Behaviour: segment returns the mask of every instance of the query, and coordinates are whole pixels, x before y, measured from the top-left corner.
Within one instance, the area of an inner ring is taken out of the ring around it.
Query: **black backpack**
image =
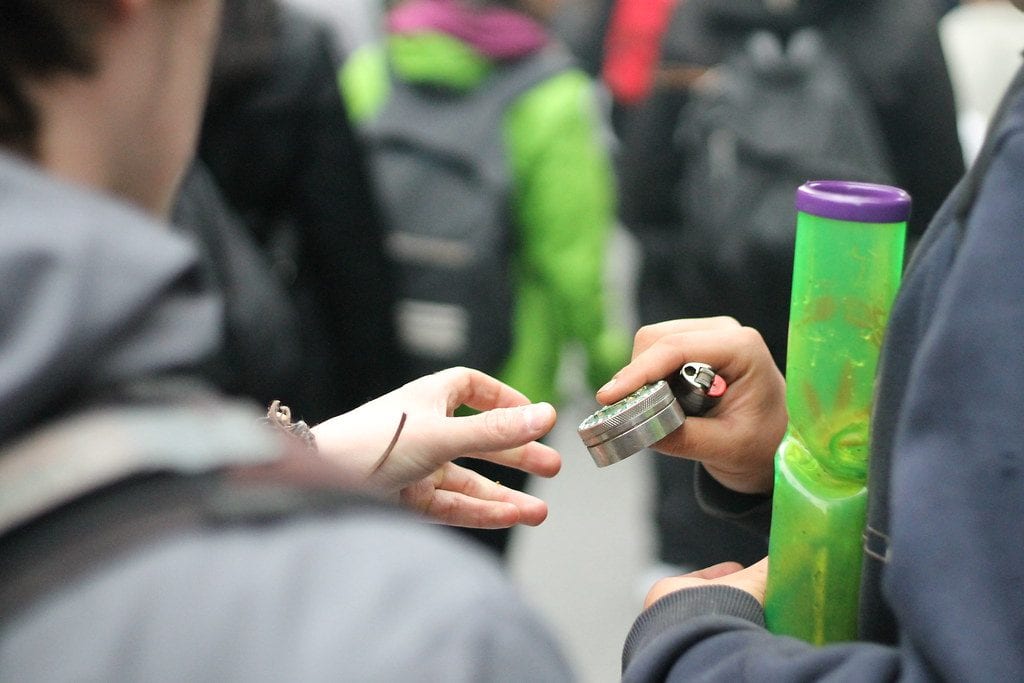
[[[398,287],[395,326],[413,378],[455,365],[473,367],[492,374],[499,372],[509,352],[512,338],[513,280],[511,261],[515,246],[512,207],[512,182],[503,137],[503,118],[510,104],[531,87],[573,65],[567,52],[553,46],[495,69],[486,82],[469,92],[411,85],[391,76],[391,93],[381,112],[361,126],[386,227],[386,251],[395,264]]]
[[[784,365],[796,221],[795,190],[807,180],[832,179],[892,183],[891,167],[875,114],[863,90],[816,29],[806,28],[794,32],[786,42],[771,32],[758,31],[749,36],[742,49],[711,70],[694,86],[677,122],[676,139],[684,170],[679,186],[683,238],[676,247],[681,259],[715,293],[712,307],[762,331],[779,365]]]

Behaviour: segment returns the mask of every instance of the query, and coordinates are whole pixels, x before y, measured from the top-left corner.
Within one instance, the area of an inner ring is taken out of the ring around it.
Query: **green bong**
[[[862,536],[866,518],[869,418],[881,341],[900,279],[910,198],[902,189],[881,185],[838,181],[811,181],[796,190],[797,223],[787,355],[787,388],[788,430],[775,456],[775,478],[765,613],[767,626],[774,633],[792,635],[817,644],[856,639]]]

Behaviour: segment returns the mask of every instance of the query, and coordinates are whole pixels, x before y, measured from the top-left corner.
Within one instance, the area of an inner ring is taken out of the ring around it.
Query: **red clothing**
[[[661,38],[666,28],[672,7],[676,4],[676,0],[615,0],[605,44],[605,58],[601,76],[610,89],[615,100],[626,105],[635,104],[644,99],[651,87],[655,65],[659,58]]]

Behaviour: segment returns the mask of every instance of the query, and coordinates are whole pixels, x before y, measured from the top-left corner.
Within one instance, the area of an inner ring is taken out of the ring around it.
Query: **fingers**
[[[689,577],[707,579],[716,579],[734,573],[743,569],[743,567],[739,562],[724,562],[699,570],[683,575]]]
[[[601,403],[608,404],[620,399],[642,386],[672,375],[686,362],[698,361],[710,364],[729,384],[755,364],[772,361],[759,333],[751,328],[741,327],[730,319],[716,319],[713,328],[687,329],[686,321],[675,321],[645,328],[637,333],[637,347],[630,363],[617,373],[612,380],[598,391],[597,398]]]
[[[658,580],[651,588],[644,599],[643,607],[646,609],[665,596],[683,589],[697,587],[707,585],[707,581],[699,578],[688,575],[669,577]]]
[[[518,524],[535,526],[545,521],[548,510],[545,502],[533,496],[501,485],[465,468],[450,464],[440,470],[431,483],[422,483],[409,487],[401,492],[402,502],[436,521],[451,525],[486,529],[505,528]]]
[[[704,330],[726,330],[740,327],[739,322],[730,316],[719,316],[715,317],[676,319],[643,326],[635,333],[634,342],[633,357],[643,351],[660,338],[667,335]]]
[[[562,462],[559,452],[550,446],[537,442],[533,442],[520,446],[507,449],[466,453],[463,457],[482,460],[514,468],[535,475],[547,478],[555,476],[560,470]]]
[[[730,584],[747,592],[754,596],[763,607],[765,603],[766,587],[768,571],[768,558],[766,557],[742,571],[736,573]]]
[[[743,566],[736,562],[725,562],[679,576],[667,577],[656,582],[652,587],[645,598],[644,607],[647,607],[666,595],[682,589],[707,585],[716,579],[731,575],[743,570]]]
[[[380,414],[393,419],[396,414],[406,414],[406,419],[393,449],[387,450],[389,439],[394,439],[395,427],[393,421],[386,422],[390,429],[385,433],[377,424],[375,444],[360,450],[385,452],[387,456],[372,460],[364,474],[366,484],[378,490],[396,492],[430,475],[458,457],[478,457],[509,465],[540,476],[552,476],[560,469],[561,459],[557,452],[535,441],[551,431],[556,419],[555,409],[548,403],[531,404],[524,395],[490,376],[472,369],[457,367],[422,377],[348,415],[348,426],[357,433],[365,433],[370,425],[381,422]],[[453,418],[454,409],[460,405],[467,405],[484,412]]]
[[[447,368],[428,377],[433,381],[439,382],[447,387],[447,414],[451,415],[453,411],[461,405],[465,405],[476,410],[485,411],[492,409],[525,405],[530,403],[529,399],[519,391],[481,371],[463,367]]]
[[[441,450],[436,454],[444,460],[449,460],[454,453],[461,455],[475,454],[487,459],[541,474],[547,471],[557,472],[561,460],[553,449],[533,447],[531,443],[547,434],[555,424],[556,410],[547,402],[507,408],[493,408],[481,413],[462,417],[444,419],[438,427],[443,430],[443,438],[431,440]]]
[[[711,364],[730,386],[720,403],[703,417],[688,418],[683,426],[655,444],[654,449],[667,454],[701,460],[712,475],[725,486],[744,493],[761,493],[771,488],[773,476],[772,459],[786,429],[785,382],[759,333],[751,328],[741,326],[732,318],[724,318],[677,320],[644,327],[636,334],[634,357],[597,395],[599,403],[609,404],[619,400],[640,387],[672,375],[686,362],[699,361]]]
[[[745,493],[762,493],[771,489],[774,474],[773,461],[775,452],[784,435],[788,422],[785,400],[785,381],[758,333],[750,328],[737,328],[728,334],[717,338],[714,333],[702,332],[687,334],[685,340],[662,338],[647,353],[656,354],[665,352],[664,347],[679,343],[702,353],[729,384],[729,388],[718,405],[703,417],[687,419],[682,429],[677,430],[654,446],[661,452],[702,460],[709,473],[730,489]]]
[[[764,605],[768,566],[768,557],[744,569],[739,563],[727,562],[681,576],[664,578],[656,582],[649,592],[644,602],[645,609],[666,595],[683,589],[712,585],[726,585],[745,591],[755,598],[762,606]]]

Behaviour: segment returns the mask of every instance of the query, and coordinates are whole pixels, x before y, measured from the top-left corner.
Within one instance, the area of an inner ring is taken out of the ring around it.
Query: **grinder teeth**
[[[657,414],[673,401],[675,397],[667,382],[663,380],[645,386],[616,403],[597,411],[582,422],[578,428],[578,432],[585,445],[590,446],[609,440],[618,436]]]

